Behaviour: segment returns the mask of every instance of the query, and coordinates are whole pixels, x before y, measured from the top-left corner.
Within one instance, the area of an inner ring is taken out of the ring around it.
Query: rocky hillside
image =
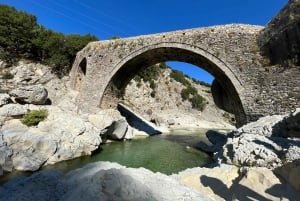
[[[125,103],[134,109],[138,113],[142,115],[147,119],[155,122],[159,124],[168,125],[172,124],[173,128],[185,127],[194,128],[208,128],[206,127],[226,128],[230,127],[229,123],[232,123],[232,115],[216,107],[213,100],[210,87],[209,85],[202,82],[198,82],[187,77],[182,74],[167,67],[168,68],[161,68],[157,74],[153,79],[148,81],[149,78],[144,79],[143,76],[133,79],[126,88],[124,94],[124,99]],[[199,98],[192,99],[197,96]]]
[[[287,66],[300,66],[300,0],[289,0],[287,5],[273,18],[261,32],[258,38],[258,42],[265,56],[268,56],[270,60],[272,65],[277,64]]]
[[[56,75],[52,73],[51,67],[27,60],[23,59],[13,65],[8,65],[7,63],[0,60],[0,93],[4,93],[21,86],[25,86],[41,84],[47,89],[48,95],[49,100],[51,100],[51,104],[57,104],[60,99],[66,94],[67,90],[66,82],[68,78],[59,79]]]

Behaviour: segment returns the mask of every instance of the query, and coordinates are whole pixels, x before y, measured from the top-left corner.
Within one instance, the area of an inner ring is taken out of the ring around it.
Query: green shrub
[[[186,87],[188,88],[182,89],[181,94],[181,96],[183,100],[184,101],[188,99],[189,99],[190,96],[193,96],[198,94],[197,91],[197,89],[191,86]]]
[[[114,40],[122,38],[119,36],[111,36],[113,37],[109,38],[109,40]]]
[[[150,95],[153,99],[154,98],[156,94],[156,91],[152,91]]]
[[[256,54],[260,52],[260,49],[257,43],[255,42],[254,42],[250,44],[250,51],[254,54]]]
[[[1,50],[0,55],[0,60],[2,60],[6,62],[12,63],[13,57],[10,53],[6,52],[2,52]]]
[[[152,80],[157,80],[157,79],[161,72],[161,65],[153,65],[151,66],[150,66],[139,72],[138,75],[139,76],[145,81],[143,82],[150,82]]]
[[[200,111],[203,111],[205,107],[206,103],[206,102],[205,98],[199,95],[196,88],[191,86],[188,86],[188,87],[182,90],[181,92],[181,96],[183,100],[183,101],[188,100],[192,104],[192,108],[196,109]]]
[[[170,73],[170,77],[177,81],[178,82],[182,83],[184,86],[190,86],[190,84],[188,80],[186,80],[185,75],[181,72],[176,70],[172,70],[171,75]]]
[[[22,123],[28,126],[34,126],[38,124],[40,122],[46,119],[48,115],[48,111],[45,109],[42,109],[38,110],[33,110],[29,113],[24,115],[21,120]]]
[[[155,89],[157,86],[155,82],[153,81],[155,80],[151,80],[150,83],[150,87],[151,89]]]
[[[191,99],[189,99],[192,105],[192,108],[194,108],[198,110],[203,111],[205,107],[206,103],[206,101],[203,97],[198,94],[194,95]]]
[[[187,89],[183,89],[181,92],[181,96],[183,101],[187,100],[188,98],[189,100],[189,95],[190,95]]]

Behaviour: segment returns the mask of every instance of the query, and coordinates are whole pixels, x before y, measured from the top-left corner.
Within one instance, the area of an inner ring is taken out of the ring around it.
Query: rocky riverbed
[[[227,135],[208,131],[207,135],[213,147],[215,162],[210,168],[192,168],[171,176],[152,172],[143,168],[127,168],[118,164],[103,162],[94,163],[66,174],[53,170],[40,171],[29,177],[15,178],[0,187],[0,200],[113,200],[231,200],[235,199],[242,200],[248,199],[257,200],[296,200],[300,195],[300,164],[299,139],[297,135],[299,130],[299,121],[300,113],[299,109],[291,114],[278,118],[278,116],[265,117],[256,122],[236,130]],[[15,164],[22,164],[28,167],[44,153],[51,154],[49,146],[52,138],[44,134],[45,138],[44,145],[40,140],[37,130],[45,127],[39,125],[34,131],[28,131],[19,135],[13,135],[17,146],[12,146],[11,152],[0,152],[6,153],[6,159],[11,159],[11,163],[15,169]],[[69,137],[55,148],[65,150],[64,154],[69,153],[73,150],[64,148],[64,144],[72,144],[78,140],[82,142],[84,138],[79,137],[86,135],[82,131],[89,132],[88,127],[79,127],[93,124],[89,121],[77,120],[73,132],[78,131],[76,136],[65,135]],[[14,125],[10,129],[22,130],[22,125],[16,119],[3,122],[1,139],[6,139],[10,124]],[[1,145],[2,150],[8,143],[2,140]],[[62,116],[73,121],[70,116]],[[33,139],[29,145],[29,137]],[[55,153],[51,158],[57,158]],[[8,167],[2,164],[3,169]],[[48,108],[51,114],[52,109]],[[47,140],[48,145],[44,146]],[[67,132],[63,130],[61,134]],[[56,117],[57,121],[61,118]],[[52,121],[51,124],[57,125]],[[52,126],[50,130],[56,127]]]
[[[265,200],[295,200],[299,197],[300,185],[300,168],[299,164],[300,156],[300,110],[298,109],[290,114],[264,117],[256,122],[246,125],[227,134],[212,132],[206,133],[210,143],[198,142],[197,147],[213,154],[215,162],[210,168],[193,168],[171,176],[152,172],[143,168],[139,169],[130,168],[110,163],[99,163],[91,164],[81,169],[65,174],[55,170],[39,171],[28,177],[15,178],[0,187],[0,200],[82,200],[82,196],[89,200],[217,200],[244,199]],[[22,63],[10,71],[14,76],[13,80],[0,81],[9,92],[0,94],[0,176],[4,172],[16,170],[27,171],[35,171],[46,165],[90,154],[109,138],[120,140],[133,138],[138,135],[148,135],[143,132],[132,128],[120,114],[117,110],[109,109],[90,114],[80,113],[75,103],[76,91],[69,90],[67,77],[61,80],[49,72],[45,66],[38,64],[29,64]],[[188,118],[185,116],[171,119],[166,116],[165,126],[173,129],[184,128],[187,124],[192,129],[206,128],[233,129],[224,122],[220,124],[202,119],[198,122],[193,120],[197,117],[192,115]],[[28,127],[21,123],[21,117],[25,114],[38,109],[46,109],[49,113],[47,119],[32,127]]]

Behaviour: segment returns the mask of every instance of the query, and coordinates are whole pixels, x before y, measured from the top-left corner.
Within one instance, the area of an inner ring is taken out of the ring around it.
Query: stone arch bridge
[[[114,107],[120,98],[119,93],[127,84],[141,69],[160,62],[171,61],[180,61],[193,64],[207,71],[215,77],[212,87],[212,91],[215,102],[219,107],[231,113],[235,114],[238,126],[262,116],[287,112],[300,105],[292,95],[299,92],[299,88],[288,82],[291,76],[300,76],[299,69],[284,69],[263,66],[264,60],[256,43],[257,37],[263,27],[238,24],[217,26],[184,30],[120,39],[89,43],[85,48],[78,52],[70,73],[71,85],[74,89],[79,91],[77,102],[79,109],[85,112],[95,112],[101,108]]]

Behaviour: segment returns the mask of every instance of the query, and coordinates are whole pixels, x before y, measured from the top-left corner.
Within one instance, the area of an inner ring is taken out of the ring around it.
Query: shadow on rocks
[[[238,184],[237,185],[238,181],[234,181],[233,185],[229,188],[220,180],[216,178],[205,176],[201,176],[200,178],[200,182],[205,186],[211,188],[211,189],[214,193],[215,194],[219,196],[225,200],[239,200],[248,201],[255,200],[266,201],[270,201],[272,200],[268,199],[252,190],[249,188],[242,185]]]
[[[196,147],[198,147],[197,148],[209,153],[213,153],[218,151],[222,149],[222,147],[227,141],[227,136],[216,131],[212,130],[208,130],[206,133],[206,136],[210,144],[207,143],[202,141],[199,142]]]

